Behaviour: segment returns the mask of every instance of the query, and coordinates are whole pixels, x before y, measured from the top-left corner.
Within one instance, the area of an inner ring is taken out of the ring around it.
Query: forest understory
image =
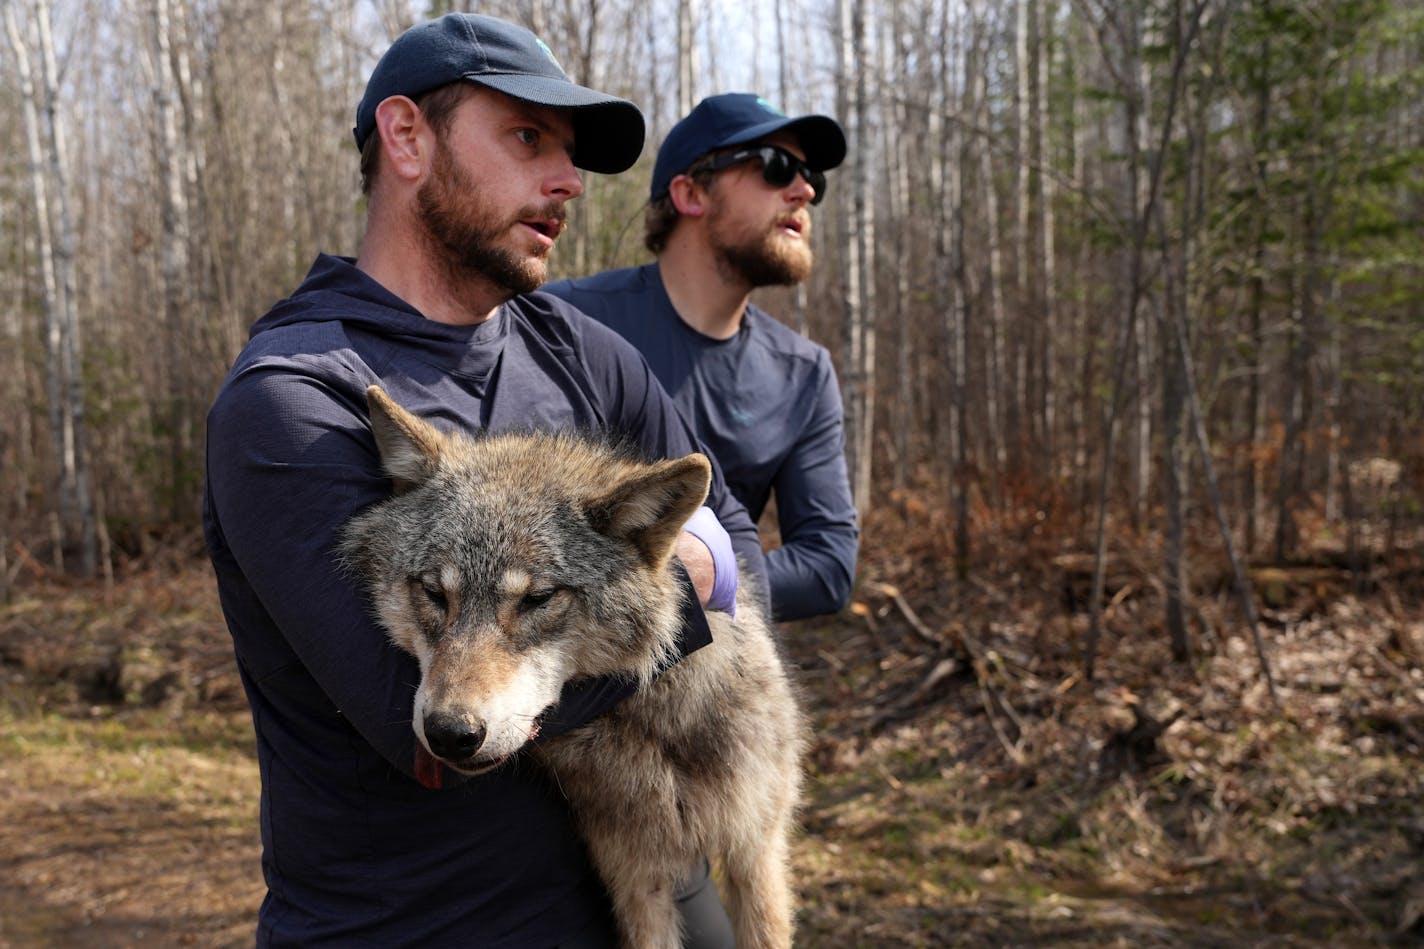
[[[1003,526],[979,548],[967,578],[950,575],[949,531],[906,502],[867,523],[857,600],[842,616],[783,627],[783,639],[814,720],[815,736],[795,857],[801,946],[1403,946],[1424,944],[1424,594],[1419,551],[1399,547],[1346,570],[1323,542],[1310,563],[1252,571],[1272,689],[1227,579],[1205,541],[1193,553],[1193,660],[1171,660],[1151,544],[1114,538],[1093,681],[1084,680],[1086,557],[1034,527]],[[55,579],[32,560],[18,571],[0,625],[0,947],[249,946],[261,887],[257,833],[258,782],[249,721],[206,562],[192,539],[122,568],[112,586]]]

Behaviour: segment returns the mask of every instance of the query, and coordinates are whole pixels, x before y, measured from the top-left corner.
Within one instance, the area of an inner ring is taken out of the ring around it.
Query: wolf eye
[[[520,601],[519,608],[521,612],[529,612],[537,609],[548,603],[556,593],[556,587],[528,592]]]
[[[443,613],[448,611],[448,600],[443,590],[430,581],[418,580],[422,592],[435,609]]]

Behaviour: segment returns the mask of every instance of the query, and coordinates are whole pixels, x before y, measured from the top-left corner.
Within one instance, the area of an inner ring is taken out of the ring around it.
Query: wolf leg
[[[668,853],[667,842],[641,832],[647,828],[607,823],[584,824],[583,835],[593,864],[609,893],[618,927],[622,949],[681,949],[681,918],[676,905],[677,885],[691,864],[691,858],[679,860]]]
[[[603,876],[611,897],[620,933],[622,949],[679,949],[682,943],[681,918],[676,908],[673,880],[659,879],[653,874],[633,872],[611,873],[605,870]]]
[[[754,852],[728,853],[725,859],[728,907],[736,932],[738,949],[791,949],[793,928],[793,910],[788,870],[789,856],[788,827],[783,825],[771,829]]]

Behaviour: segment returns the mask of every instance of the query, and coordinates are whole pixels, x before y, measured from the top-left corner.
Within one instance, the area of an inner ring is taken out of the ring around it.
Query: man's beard
[[[715,209],[709,217],[711,245],[721,267],[753,288],[767,286],[800,284],[809,276],[813,263],[813,252],[805,241],[786,237],[779,233],[780,225],[776,222],[757,236],[728,239],[723,237],[717,225],[723,216]],[[802,234],[808,234],[809,222],[804,222]]]
[[[540,249],[532,258],[497,243],[519,220],[565,220],[565,213],[561,205],[547,208],[526,207],[511,218],[500,220],[496,211],[484,200],[471,176],[458,164],[442,140],[436,146],[432,175],[417,191],[417,209],[431,247],[449,277],[456,281],[480,278],[508,291],[510,296],[533,291],[545,282],[547,248]]]

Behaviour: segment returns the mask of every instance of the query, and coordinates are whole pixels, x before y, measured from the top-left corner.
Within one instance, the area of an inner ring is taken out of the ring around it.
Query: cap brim
[[[537,76],[514,74],[481,74],[464,77],[469,81],[488,87],[517,99],[539,105],[571,110],[575,139],[573,162],[576,167],[601,174],[617,174],[633,166],[641,155],[646,132],[644,117],[636,105],[626,100],[594,91],[567,81]]]
[[[790,132],[796,136],[804,153],[807,166],[816,171],[822,171],[838,167],[844,160],[847,153],[847,144],[841,126],[830,117],[819,115],[810,115],[792,119],[778,119],[742,130],[716,147],[721,148],[749,143],[783,131]]]

